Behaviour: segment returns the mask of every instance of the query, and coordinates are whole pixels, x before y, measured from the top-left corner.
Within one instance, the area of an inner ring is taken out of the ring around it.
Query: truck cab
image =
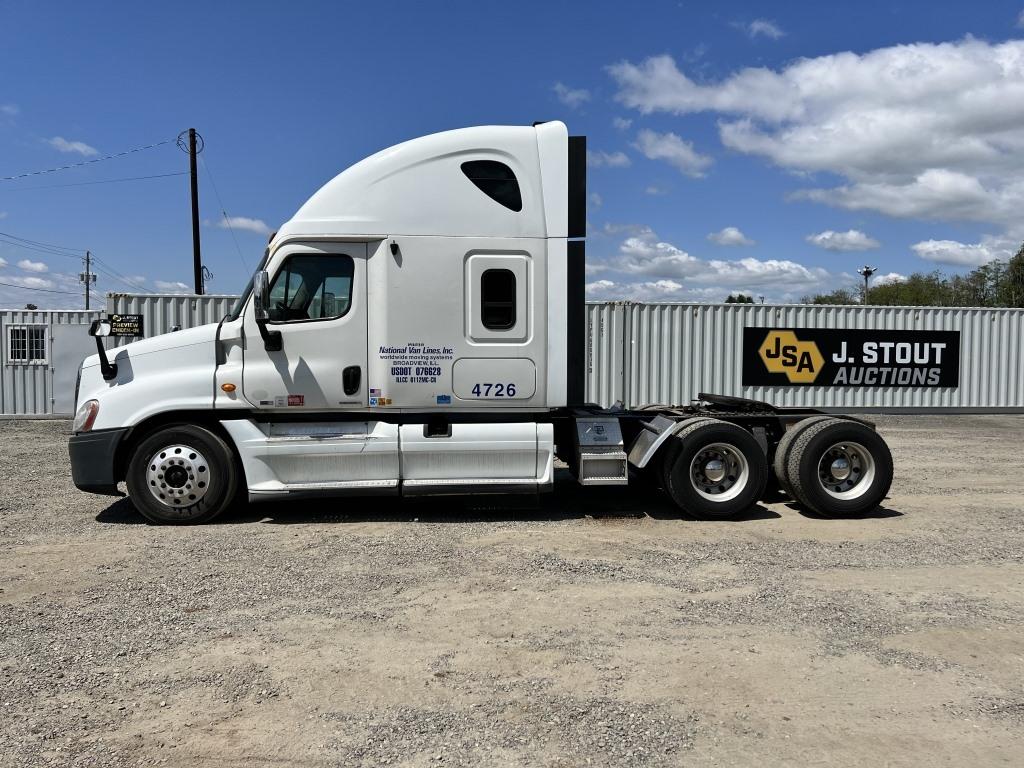
[[[767,482],[769,458],[787,426],[810,414],[765,412],[738,425],[702,409],[609,413],[583,403],[584,302],[583,285],[586,217],[585,138],[571,137],[561,121],[523,126],[485,126],[437,133],[386,149],[346,169],[319,189],[271,239],[258,269],[234,309],[221,322],[131,343],[108,354],[102,347],[82,364],[76,396],[77,412],[70,445],[74,482],[81,490],[116,494],[122,480],[139,512],[157,523],[209,521],[240,496],[252,500],[308,496],[536,492],[552,488],[556,451],[585,484],[626,484],[630,469],[690,460],[678,437],[698,417],[729,433],[688,466],[679,493],[695,492],[688,506],[724,517],[755,502]]]

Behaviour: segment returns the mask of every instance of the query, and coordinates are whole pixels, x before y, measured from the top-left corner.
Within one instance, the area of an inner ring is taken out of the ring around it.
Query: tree
[[[804,296],[799,303],[805,304],[819,304],[852,305],[861,303],[859,292],[848,288],[839,288],[827,294],[821,294]]]
[[[735,294],[737,295],[730,294],[724,303],[754,304],[754,301],[752,296],[741,294]]]
[[[868,302],[873,305],[896,306],[1024,307],[1024,244],[1009,261],[993,260],[962,275],[946,275],[937,270],[930,273],[915,272],[905,279],[871,287]],[[831,292],[804,297],[801,303],[822,304],[860,304],[859,292],[843,287]]]

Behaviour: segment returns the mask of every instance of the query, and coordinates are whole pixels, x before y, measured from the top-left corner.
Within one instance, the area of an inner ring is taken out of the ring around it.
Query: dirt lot
[[[569,481],[537,507],[515,500],[430,503],[369,500],[262,506],[198,528],[163,528],[145,524],[127,501],[79,494],[70,484],[65,422],[0,422],[0,765],[165,765],[187,766],[480,765],[1022,765],[1024,735],[1024,418],[889,417],[879,421],[896,457],[896,482],[887,507],[864,520],[815,519],[782,503],[767,505],[739,523],[707,523],[681,519],[655,494],[638,499],[619,489],[584,492]]]

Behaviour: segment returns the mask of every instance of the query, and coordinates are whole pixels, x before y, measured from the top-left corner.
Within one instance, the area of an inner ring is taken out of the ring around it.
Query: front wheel
[[[141,514],[153,522],[163,524],[194,524],[210,521],[227,508],[234,498],[238,485],[238,473],[228,446],[219,436],[204,428],[192,425],[176,425],[163,428],[148,436],[137,445],[127,471],[126,483],[131,500]]]
[[[764,492],[768,471],[766,458],[755,438],[745,430],[733,424],[713,419],[698,421],[682,430],[673,438],[676,442],[666,454],[664,471],[665,489],[674,502],[684,511],[696,517],[708,519],[726,519],[736,517],[755,505]]]

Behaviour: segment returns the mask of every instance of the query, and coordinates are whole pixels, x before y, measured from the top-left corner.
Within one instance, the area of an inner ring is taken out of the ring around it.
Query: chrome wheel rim
[[[818,480],[823,490],[831,497],[841,500],[852,500],[860,497],[870,489],[874,479],[876,466],[873,456],[863,445],[853,442],[843,442],[832,445],[824,452],[818,464]]]
[[[156,501],[162,505],[174,509],[179,509],[191,506],[199,502],[208,493],[211,476],[210,466],[204,456],[195,448],[181,444],[175,444],[161,449],[152,456],[147,466],[146,478],[147,486]]]
[[[748,483],[750,472],[748,463],[744,455],[735,446],[725,443],[713,443],[703,447],[694,457],[691,462],[689,476],[692,487],[701,497],[713,502],[724,502],[732,500],[742,492]]]

